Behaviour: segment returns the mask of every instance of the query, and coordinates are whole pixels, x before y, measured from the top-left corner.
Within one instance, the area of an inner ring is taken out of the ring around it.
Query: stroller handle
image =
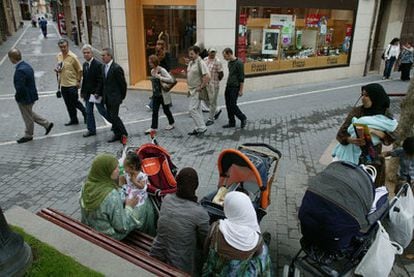
[[[263,147],[268,149],[275,153],[279,156],[279,160],[282,156],[282,153],[280,151],[273,147],[267,144],[263,143],[245,143],[243,144],[242,145],[242,146],[251,147]]]

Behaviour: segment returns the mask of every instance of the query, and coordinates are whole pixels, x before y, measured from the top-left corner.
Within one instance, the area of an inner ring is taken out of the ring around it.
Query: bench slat
[[[140,232],[134,232],[131,238],[126,239],[134,243],[130,245],[123,242],[118,241],[96,231],[88,226],[65,215],[53,209],[43,209],[37,213],[41,217],[89,241],[119,256],[142,268],[159,276],[190,276],[186,273],[181,271],[150,256],[148,252],[151,246],[152,237],[145,234],[142,237]],[[134,238],[139,238],[139,240],[135,242]]]

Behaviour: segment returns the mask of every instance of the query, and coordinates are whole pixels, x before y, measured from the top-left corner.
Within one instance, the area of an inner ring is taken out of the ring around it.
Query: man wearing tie
[[[81,97],[84,99],[86,107],[87,123],[87,132],[82,137],[87,137],[96,135],[96,125],[94,115],[94,105],[96,105],[97,110],[104,118],[108,120],[107,112],[104,106],[102,99],[102,89],[103,75],[102,77],[103,64],[97,60],[93,58],[92,45],[86,44],[82,47],[82,51],[85,61],[83,65],[83,76],[81,90]]]
[[[111,48],[104,48],[102,51],[102,59],[104,64],[104,68],[103,72],[104,76],[103,85],[103,98],[108,114],[109,119],[112,124],[112,129],[115,135],[107,142],[112,142],[119,141],[125,145],[127,138],[128,134],[122,121],[119,116],[119,108],[123,100],[125,99],[127,90],[127,86],[124,74],[122,67],[113,61],[113,52]]]

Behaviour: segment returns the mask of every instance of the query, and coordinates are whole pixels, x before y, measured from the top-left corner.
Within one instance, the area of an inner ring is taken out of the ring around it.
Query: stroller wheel
[[[291,267],[289,265],[285,265],[283,269],[282,277],[300,277],[301,275],[300,270],[293,266],[292,271],[291,272]]]

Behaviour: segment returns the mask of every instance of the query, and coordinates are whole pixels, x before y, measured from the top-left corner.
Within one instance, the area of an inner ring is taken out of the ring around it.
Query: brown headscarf
[[[196,171],[192,168],[188,167],[181,169],[177,176],[176,175],[177,186],[177,190],[176,195],[180,198],[186,199],[192,201],[197,202],[197,197],[195,194],[195,192],[197,188],[199,183],[198,180],[198,175]]]

